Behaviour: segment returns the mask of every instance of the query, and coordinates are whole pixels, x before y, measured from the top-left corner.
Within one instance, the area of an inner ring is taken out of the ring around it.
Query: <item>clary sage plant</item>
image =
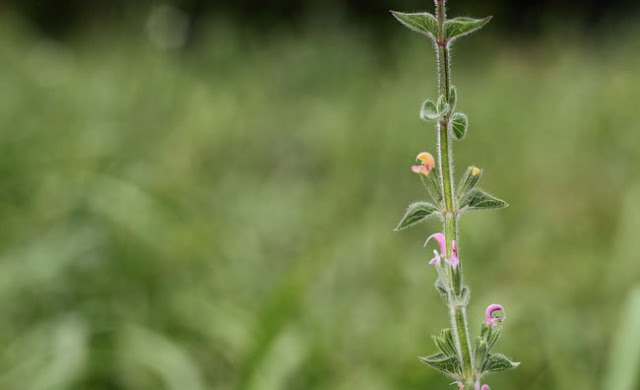
[[[446,0],[435,0],[436,16],[426,12],[414,13],[391,12],[405,26],[431,39],[437,54],[437,68],[439,95],[435,101],[427,100],[423,103],[420,113],[421,120],[436,122],[438,164],[430,153],[422,152],[417,157],[418,165],[412,166],[412,170],[419,175],[432,201],[424,201],[411,204],[395,230],[401,230],[415,225],[435,215],[443,221],[443,230],[428,237],[425,246],[432,240],[439,246],[429,262],[437,272],[436,288],[448,306],[451,327],[442,330],[441,334],[432,337],[439,352],[420,359],[426,364],[453,379],[461,390],[489,390],[489,386],[482,383],[484,377],[488,374],[515,368],[519,365],[502,354],[494,353],[493,349],[501,333],[501,323],[505,318],[505,310],[501,305],[492,304],[487,307],[479,335],[473,342],[470,336],[466,310],[470,297],[470,289],[464,282],[457,237],[457,225],[460,218],[465,212],[476,210],[505,208],[507,203],[476,187],[483,171],[475,166],[468,167],[456,189],[453,182],[453,140],[462,140],[467,132],[468,120],[466,114],[456,111],[457,91],[451,80],[450,49],[455,40],[479,29],[489,22],[491,17],[479,19],[463,17],[446,19]]]

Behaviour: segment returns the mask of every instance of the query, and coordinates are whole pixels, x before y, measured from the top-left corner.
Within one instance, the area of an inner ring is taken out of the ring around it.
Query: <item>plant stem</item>
[[[446,257],[452,257],[452,242],[457,240],[457,218],[454,199],[455,199],[452,176],[453,167],[451,146],[449,142],[448,126],[449,118],[448,116],[438,122],[439,167],[442,184],[444,203],[444,230],[446,245]],[[462,384],[464,389],[473,389],[474,377],[474,370],[472,364],[473,359],[466,315],[466,307],[459,304],[458,298],[461,293],[460,284],[451,283],[452,289],[448,302],[452,328],[459,354],[464,380]],[[449,49],[445,38],[446,0],[436,0],[436,10],[438,26],[437,48],[439,93],[449,100],[450,78]],[[452,276],[450,280],[454,279],[453,274],[460,273],[458,277],[462,280],[462,267],[460,263],[455,269],[451,269]]]

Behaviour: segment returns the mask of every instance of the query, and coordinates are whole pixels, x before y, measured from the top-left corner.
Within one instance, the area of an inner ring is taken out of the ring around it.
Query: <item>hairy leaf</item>
[[[463,139],[466,133],[468,126],[468,120],[466,115],[462,113],[456,112],[451,116],[450,121],[451,128],[455,139],[459,140]]]
[[[420,357],[420,360],[427,365],[441,372],[450,377],[455,378],[458,376],[461,370],[459,361],[457,357],[448,357],[441,353],[440,353],[426,357]]]
[[[497,209],[507,207],[508,203],[504,201],[492,196],[480,189],[473,189],[467,193],[460,202],[460,208],[470,210],[493,209]]]
[[[421,107],[420,116],[421,119],[426,121],[435,120],[441,118],[436,105],[432,100],[426,100]]]
[[[513,362],[505,356],[501,354],[489,354],[483,368],[483,373],[498,372],[507,370],[512,369],[518,367],[521,363]]]
[[[438,100],[437,103],[437,111],[438,117],[442,117],[446,115],[450,112],[449,107],[449,105],[444,95],[441,95]]]
[[[460,37],[471,33],[481,28],[485,25],[490,21],[492,17],[491,16],[479,19],[466,17],[457,17],[453,19],[447,20],[445,23],[445,37],[449,42]]]
[[[428,12],[412,13],[404,13],[395,11],[391,11],[394,17],[404,25],[410,29],[417,32],[428,36],[435,41],[438,34],[438,27],[436,18]]]
[[[407,211],[396,228],[394,230],[401,230],[415,225],[426,220],[430,216],[435,214],[439,211],[437,207],[430,203],[426,202],[417,202],[410,205]]]

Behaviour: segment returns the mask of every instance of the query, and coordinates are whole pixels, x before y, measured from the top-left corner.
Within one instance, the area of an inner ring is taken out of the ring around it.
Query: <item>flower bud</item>
[[[458,189],[458,196],[460,200],[468,192],[474,188],[480,179],[482,174],[482,170],[474,166],[469,166],[465,172],[460,181]]]

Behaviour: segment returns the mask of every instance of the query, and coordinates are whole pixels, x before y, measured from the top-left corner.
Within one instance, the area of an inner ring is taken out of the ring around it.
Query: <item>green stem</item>
[[[452,255],[452,242],[457,240],[457,219],[454,199],[455,199],[452,176],[453,167],[451,146],[449,140],[448,128],[449,116],[438,122],[439,168],[442,184],[444,203],[444,229],[447,259]],[[450,295],[448,302],[452,328],[458,349],[464,379],[462,384],[464,389],[473,389],[475,376],[472,363],[473,359],[466,315],[466,307],[459,304],[458,298],[461,293],[460,287],[463,283],[451,283],[453,290]],[[449,49],[445,40],[444,27],[446,16],[446,0],[436,0],[436,10],[438,26],[438,36],[437,43],[439,94],[444,96],[449,100],[450,78]],[[455,269],[451,269],[451,282],[457,278],[462,281],[462,269],[461,264]]]

